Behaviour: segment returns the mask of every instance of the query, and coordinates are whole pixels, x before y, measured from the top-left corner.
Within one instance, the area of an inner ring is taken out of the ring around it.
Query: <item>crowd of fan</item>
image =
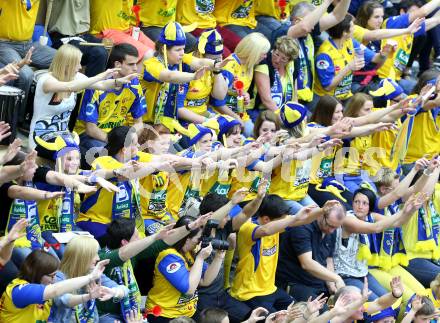
[[[23,96],[13,108],[18,120],[0,120],[0,141],[10,143],[0,152],[0,229],[6,233],[0,241],[0,322],[191,322],[210,323],[241,322],[347,323],[356,321],[375,322],[436,322],[440,316],[440,129],[440,70],[440,0],[365,1],[361,0],[108,0],[9,0],[0,2],[0,107],[5,110],[7,90],[16,89]],[[30,129],[27,144],[15,137],[16,125]],[[45,26],[36,24],[37,16],[46,16]]]

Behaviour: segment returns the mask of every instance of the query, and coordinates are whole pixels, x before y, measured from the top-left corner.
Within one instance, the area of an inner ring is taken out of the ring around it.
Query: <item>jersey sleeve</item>
[[[162,259],[157,266],[159,271],[179,292],[183,293],[187,293],[189,288],[189,272],[185,266],[185,263],[183,259],[177,255],[169,254]]]
[[[143,76],[143,80],[147,81],[148,82],[156,82],[161,83],[160,79],[159,81],[159,76],[160,74],[165,68],[159,61],[150,59],[144,62]]]
[[[238,237],[243,244],[249,244],[249,245],[253,244],[253,242],[257,240],[255,237],[255,233],[259,226],[259,225],[256,224],[251,222],[245,222],[241,227],[238,234]]]
[[[12,296],[12,301],[17,308],[24,308],[29,305],[34,304],[44,304],[44,291],[47,286],[40,284],[26,284],[24,285],[19,285],[13,288],[11,296]]]
[[[354,25],[353,39],[361,43],[362,43],[364,37],[367,31],[368,30],[360,26],[356,25]]]
[[[387,29],[394,29],[407,28],[410,24],[409,18],[409,14],[402,14],[404,15],[390,17],[386,20],[385,25]]]
[[[335,75],[335,70],[333,62],[329,55],[325,54],[319,54],[316,58],[316,70],[319,80],[324,88],[329,86],[333,80],[333,79]]]
[[[131,106],[130,111],[131,114],[134,119],[137,119],[143,116],[147,111],[146,100],[141,87],[138,80],[136,78],[130,87],[131,92],[132,91],[135,96],[135,99]]]
[[[353,39],[353,42],[354,48],[358,48],[360,47],[364,52],[364,59],[366,64],[369,64],[373,59],[376,54],[376,53],[367,47],[363,45],[356,40]]]
[[[88,89],[84,92],[84,96],[81,102],[80,113],[79,111],[78,119],[83,121],[92,123],[96,124],[98,120],[99,110],[99,91],[95,90]]]

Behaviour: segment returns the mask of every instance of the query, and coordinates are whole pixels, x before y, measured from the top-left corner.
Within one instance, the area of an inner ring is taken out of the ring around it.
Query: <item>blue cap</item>
[[[158,40],[159,42],[168,46],[177,46],[186,45],[186,38],[185,33],[182,27],[179,23],[175,22],[170,22],[164,27],[163,27]]]
[[[217,121],[219,125],[219,129],[218,138],[222,138],[223,135],[227,133],[230,129],[237,125],[241,125],[239,121],[229,116],[225,115],[220,115],[217,117]]]

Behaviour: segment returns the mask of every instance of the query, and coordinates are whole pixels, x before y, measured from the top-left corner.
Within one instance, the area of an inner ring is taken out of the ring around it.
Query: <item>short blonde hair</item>
[[[386,167],[382,167],[377,173],[376,177],[377,179],[375,183],[378,188],[382,186],[386,186],[388,187],[392,185],[393,181],[399,178],[399,175],[394,171],[390,168]]]
[[[50,66],[49,70],[56,79],[63,82],[68,82],[73,81],[77,72],[77,67],[81,61],[82,55],[81,51],[77,48],[73,46],[68,44],[64,44],[57,50]]]
[[[280,52],[288,57],[290,61],[292,61],[298,57],[299,51],[299,46],[298,42],[294,39],[290,37],[286,36],[281,36],[276,40],[274,48],[278,50]]]
[[[68,278],[73,278],[83,276],[88,274],[90,270],[90,265],[93,259],[96,255],[99,249],[99,245],[98,241],[93,238],[84,236],[79,236],[73,238],[66,246],[64,255],[61,262],[60,269],[66,276]]]
[[[248,75],[252,75],[254,68],[259,62],[262,54],[269,52],[270,48],[270,43],[265,36],[261,33],[253,32],[244,37],[237,45],[234,52],[240,60],[245,60],[244,64],[247,68]]]

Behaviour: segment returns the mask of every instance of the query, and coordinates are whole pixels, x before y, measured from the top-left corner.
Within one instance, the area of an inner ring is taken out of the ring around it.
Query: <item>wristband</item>
[[[392,291],[392,296],[397,299],[401,298],[403,295],[402,293],[401,295],[397,297],[394,293],[394,291]]]
[[[434,172],[432,170],[426,169],[423,171],[423,175],[428,176],[429,176]]]
[[[190,232],[191,231],[192,231],[189,226],[189,223],[185,224],[185,229]]]
[[[221,70],[218,70],[214,69],[213,72],[214,75],[218,75],[221,74]]]

